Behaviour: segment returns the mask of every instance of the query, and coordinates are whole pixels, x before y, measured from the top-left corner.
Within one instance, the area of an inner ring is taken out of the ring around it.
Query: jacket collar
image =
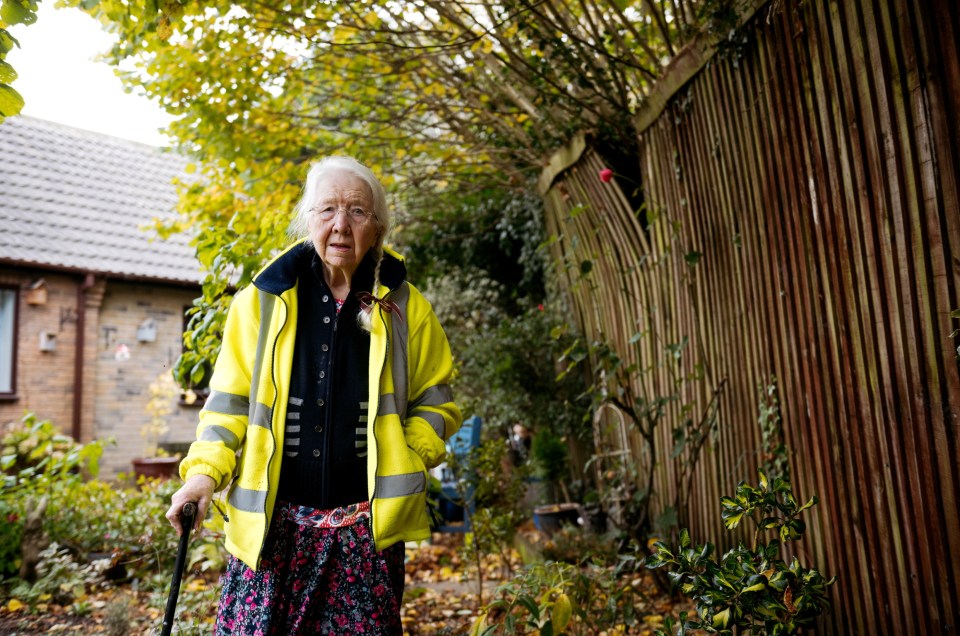
[[[253,280],[254,287],[277,296],[291,289],[296,285],[300,258],[310,258],[315,249],[308,238],[288,247],[260,270]],[[381,264],[380,277],[381,284],[389,290],[396,289],[406,279],[406,270],[403,257],[390,248],[385,246],[383,263]],[[372,266],[372,254],[368,254],[361,266]]]

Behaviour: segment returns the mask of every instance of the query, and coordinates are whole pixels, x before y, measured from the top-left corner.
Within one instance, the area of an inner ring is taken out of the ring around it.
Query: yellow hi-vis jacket
[[[279,481],[297,323],[297,283],[292,264],[300,242],[281,253],[256,276],[254,283],[237,294],[228,312],[221,349],[210,384],[211,393],[201,411],[196,440],[179,467],[184,480],[199,473],[213,478],[219,491],[230,485],[226,514],[226,546],[229,552],[256,570],[274,509]],[[452,373],[452,359],[447,339],[431,307],[419,291],[403,279],[406,273],[400,256],[386,248],[380,281],[393,282],[393,289],[382,284],[378,295],[396,304],[400,316],[374,304],[369,360],[368,413],[377,415],[367,428],[368,484],[374,543],[379,551],[399,541],[422,541],[430,536],[426,497],[427,470],[439,464],[445,455],[445,441],[459,429],[463,419],[447,385]],[[392,268],[400,276],[384,276]]]

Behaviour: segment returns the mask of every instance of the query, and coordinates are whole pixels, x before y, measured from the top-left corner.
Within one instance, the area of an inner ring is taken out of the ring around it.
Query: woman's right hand
[[[195,502],[197,506],[197,511],[194,522],[194,530],[199,530],[205,518],[208,507],[211,502],[216,484],[213,478],[206,475],[192,475],[184,484],[171,498],[171,505],[165,515],[180,537],[183,531],[180,520],[180,514],[186,502]]]

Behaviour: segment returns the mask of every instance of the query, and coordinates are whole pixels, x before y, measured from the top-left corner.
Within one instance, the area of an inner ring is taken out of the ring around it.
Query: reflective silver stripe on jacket
[[[404,282],[389,298],[399,307],[402,320],[394,317],[392,321],[392,357],[391,366],[394,388],[393,394],[382,395],[378,415],[398,414],[403,418],[413,416],[420,417],[427,421],[440,439],[445,439],[445,420],[441,414],[417,408],[423,406],[440,406],[453,401],[451,389],[446,385],[441,385],[430,388],[408,405],[409,384],[408,377],[408,349],[409,319],[407,310],[410,296],[409,284]]]
[[[240,444],[239,439],[235,434],[225,427],[217,425],[208,426],[202,430],[198,438],[199,441],[216,442],[222,442],[224,446],[233,451],[238,450]]]
[[[378,498],[392,498],[413,495],[425,491],[426,479],[425,473],[420,472],[404,474],[389,476],[378,476],[376,479],[376,490]]]
[[[437,407],[453,401],[453,395],[449,385],[441,384],[427,388],[422,395],[415,398],[411,404],[411,408],[415,409],[421,406],[430,406]]]
[[[393,379],[395,407],[397,414],[405,415],[407,410],[408,390],[408,342],[409,324],[408,303],[410,295],[409,284],[405,281],[388,298],[399,307],[399,316],[393,316],[391,321],[392,327],[392,355],[391,367]]]
[[[268,492],[264,491],[247,489],[235,485],[231,490],[228,499],[229,504],[238,510],[253,513],[261,513],[265,512],[265,506]]]
[[[204,410],[226,415],[239,416],[244,416],[249,414],[249,409],[250,403],[248,397],[214,390],[209,395],[203,407]]]
[[[269,407],[256,402],[260,377],[269,336],[271,318],[275,307],[277,297],[262,290],[258,290],[260,305],[260,325],[250,387],[250,410],[249,415],[250,423],[264,426],[263,419],[264,415],[271,415]],[[265,426],[270,429],[269,417]]]
[[[445,429],[446,425],[443,415],[434,411],[430,411],[423,409],[417,409],[408,414],[413,417],[419,417],[425,420],[431,426],[434,431],[441,439],[445,439]]]
[[[251,412],[249,420],[249,424],[263,427],[272,430],[272,409],[263,403],[257,402]]]
[[[396,399],[394,393],[382,394],[379,399],[377,415],[379,417],[390,415],[399,415],[399,412],[397,408]]]

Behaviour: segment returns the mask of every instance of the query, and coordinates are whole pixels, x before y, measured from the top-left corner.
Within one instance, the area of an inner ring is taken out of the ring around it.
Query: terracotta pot
[[[137,477],[141,476],[164,479],[168,479],[177,474],[177,470],[180,462],[180,457],[153,457],[149,458],[134,458],[132,461],[134,472]]]

